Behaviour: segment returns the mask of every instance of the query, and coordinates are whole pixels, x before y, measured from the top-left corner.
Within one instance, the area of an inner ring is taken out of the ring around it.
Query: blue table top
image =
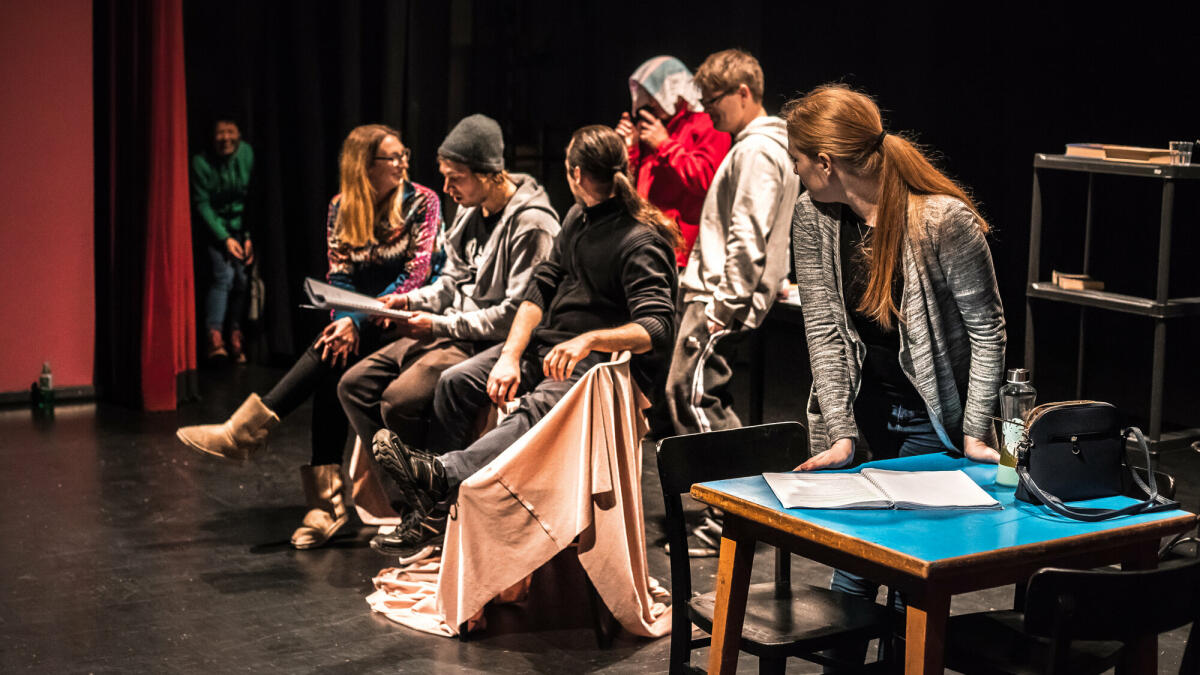
[[[922,471],[961,469],[1004,507],[999,510],[930,510],[784,509],[761,475],[704,483],[705,487],[778,511],[820,527],[882,546],[911,557],[929,562],[1122,528],[1131,525],[1179,517],[1185,513],[1179,510],[1123,517],[1094,523],[1070,520],[1044,508],[1015,500],[1015,488],[999,486],[994,483],[996,467],[938,453],[868,463],[851,470],[855,473],[864,466],[897,470]],[[1126,496],[1071,503],[1090,507],[1113,508],[1135,503]]]

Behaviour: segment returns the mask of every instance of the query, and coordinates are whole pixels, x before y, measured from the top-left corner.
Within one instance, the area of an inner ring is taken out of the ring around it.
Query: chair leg
[[[760,675],[783,675],[786,671],[786,666],[787,662],[786,657],[759,657],[759,666],[758,671]]]

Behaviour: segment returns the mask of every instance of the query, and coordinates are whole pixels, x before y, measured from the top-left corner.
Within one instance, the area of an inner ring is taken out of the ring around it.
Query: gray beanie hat
[[[450,160],[468,165],[473,171],[493,173],[504,171],[503,140],[500,125],[494,120],[482,114],[473,114],[461,120],[449,133],[438,149],[438,156]]]

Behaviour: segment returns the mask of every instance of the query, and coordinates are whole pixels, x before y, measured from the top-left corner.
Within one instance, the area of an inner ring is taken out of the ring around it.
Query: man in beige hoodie
[[[731,375],[730,348],[760,324],[770,308],[788,271],[790,222],[800,186],[787,157],[787,129],[783,120],[767,114],[762,105],[763,75],[756,58],[741,50],[727,50],[710,55],[696,72],[695,81],[702,93],[701,103],[718,130],[730,133],[735,143],[718,168],[704,202],[697,239],[681,281],[683,313],[667,382],[668,404],[675,430],[681,434],[740,427],[727,386]]]

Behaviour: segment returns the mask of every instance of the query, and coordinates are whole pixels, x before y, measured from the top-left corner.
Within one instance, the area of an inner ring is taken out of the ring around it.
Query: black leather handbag
[[[1150,453],[1142,432],[1136,427],[1122,428],[1117,409],[1109,403],[1090,401],[1069,401],[1043,404],[1030,411],[1025,420],[1025,436],[1018,449],[1018,485],[1015,498],[1029,503],[1042,504],[1060,515],[1082,521],[1099,521],[1121,516],[1179,508],[1177,503],[1158,495]],[[1064,502],[1115,496],[1123,493],[1128,476],[1150,497],[1141,502],[1119,509],[1069,507]],[[1131,434],[1145,454],[1148,477],[1148,484],[1125,461],[1125,442]]]

